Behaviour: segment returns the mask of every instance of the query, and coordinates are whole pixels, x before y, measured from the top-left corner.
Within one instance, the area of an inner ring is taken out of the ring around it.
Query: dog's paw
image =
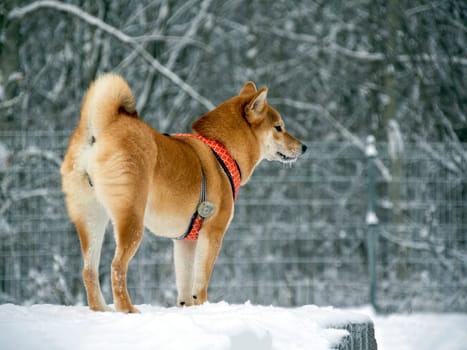
[[[124,312],[128,313],[141,313],[136,307],[132,306],[126,311]]]
[[[104,305],[103,308],[103,310],[101,311],[108,312],[114,312],[115,310],[109,306],[108,305]]]
[[[193,305],[193,302],[191,300],[187,299],[187,301],[183,300],[180,300],[177,302],[177,306],[180,307],[188,307]]]
[[[114,311],[110,306],[103,304],[105,305],[97,305],[89,306],[89,307],[92,311],[99,312],[112,312]]]
[[[207,293],[203,292],[199,292],[201,293],[195,294],[192,297],[192,301],[193,305],[200,305],[206,302],[207,300]]]
[[[132,305],[129,305],[125,307],[117,307],[116,305],[116,309],[118,312],[127,313],[140,313],[140,312],[137,308]]]
[[[207,300],[202,298],[201,298],[197,295],[193,295],[193,305],[201,305]]]

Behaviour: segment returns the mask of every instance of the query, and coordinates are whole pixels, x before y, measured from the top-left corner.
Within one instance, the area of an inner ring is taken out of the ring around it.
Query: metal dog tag
[[[215,208],[214,204],[208,201],[203,201],[205,202],[201,202],[198,206],[197,211],[200,217],[207,218],[213,215]]]

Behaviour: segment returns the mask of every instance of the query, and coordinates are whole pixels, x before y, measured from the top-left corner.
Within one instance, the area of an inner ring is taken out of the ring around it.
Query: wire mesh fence
[[[265,162],[260,165],[249,183],[241,189],[234,219],[226,235],[210,284],[210,300],[240,303],[249,300],[254,303],[293,306],[312,303],[320,305],[353,306],[368,303],[367,226],[365,220],[367,209],[367,158],[360,149],[348,143],[310,143],[306,156],[291,167]],[[467,311],[467,182],[457,157],[467,155],[467,148],[460,145],[457,149],[439,144],[418,144],[406,145],[405,151],[395,157],[387,144],[377,144],[380,159],[392,176],[391,182],[379,174],[376,179],[376,214],[379,219],[376,267],[377,275],[377,303],[382,310],[398,311],[402,310]],[[70,132],[2,132],[0,136],[0,302],[29,303],[41,302],[70,304],[85,303],[85,293],[81,278],[82,263],[78,237],[68,219],[60,189],[59,170]],[[128,288],[135,303],[175,305],[176,294],[171,241],[146,232],[142,245],[130,265]],[[100,273],[101,284],[107,301],[111,303],[110,265],[115,245],[109,226],[103,248]]]

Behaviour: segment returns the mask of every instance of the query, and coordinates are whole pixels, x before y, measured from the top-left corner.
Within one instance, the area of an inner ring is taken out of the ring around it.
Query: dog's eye
[[[276,131],[280,132],[284,131],[283,130],[281,126],[275,126]]]

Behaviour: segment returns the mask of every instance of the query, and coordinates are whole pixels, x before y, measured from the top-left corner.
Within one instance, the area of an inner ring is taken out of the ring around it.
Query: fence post
[[[375,186],[376,182],[375,179],[376,175],[375,170],[375,165],[374,161],[378,154],[376,149],[374,136],[370,135],[367,138],[365,154],[366,152],[368,171],[368,210],[366,215],[367,235],[368,266],[369,280],[369,296],[370,302],[374,309],[377,310],[376,292],[377,290],[376,261],[377,237],[377,231],[378,219],[375,212],[376,190]]]

